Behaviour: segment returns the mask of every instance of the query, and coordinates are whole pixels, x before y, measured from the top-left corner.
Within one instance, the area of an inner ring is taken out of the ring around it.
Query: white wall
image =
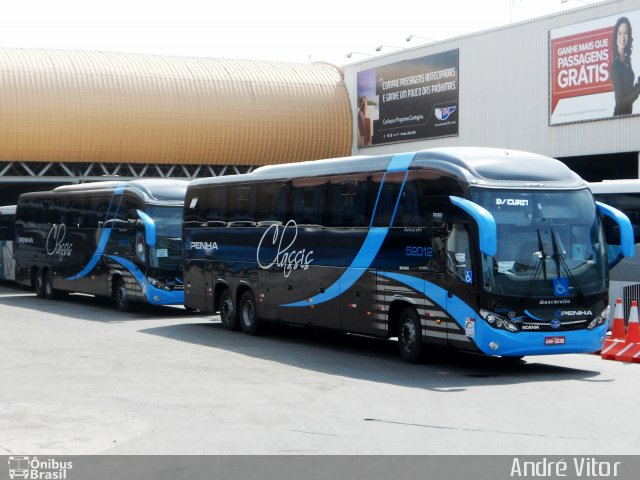
[[[355,120],[353,154],[379,154],[409,151],[442,146],[486,146],[519,149],[559,157],[640,151],[640,116],[601,120],[553,126],[549,126],[549,30],[623,12],[640,9],[640,0],[612,0],[558,15],[549,16],[484,32],[405,50],[344,66],[345,78],[353,113],[357,112],[357,72],[454,49],[459,48],[459,136],[454,137],[398,143],[372,147],[358,148]],[[635,30],[634,57],[640,54],[640,24]]]

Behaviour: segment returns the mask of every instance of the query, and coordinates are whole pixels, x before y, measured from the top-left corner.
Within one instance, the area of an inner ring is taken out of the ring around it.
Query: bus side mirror
[[[601,202],[596,202],[597,207],[600,214],[613,220],[618,228],[616,233],[619,233],[621,252],[625,257],[632,257],[634,254],[635,246],[633,228],[629,219],[624,213],[617,209]]]
[[[145,213],[139,210],[136,210],[137,213],[144,226],[145,232],[145,238],[146,244],[151,247],[155,246],[156,240],[156,229],[154,220]]]
[[[450,201],[455,205],[463,210],[471,216],[477,224],[479,232],[480,248],[481,252],[488,256],[494,256],[497,251],[497,228],[495,220],[491,213],[483,207],[469,200],[454,196],[449,196]]]

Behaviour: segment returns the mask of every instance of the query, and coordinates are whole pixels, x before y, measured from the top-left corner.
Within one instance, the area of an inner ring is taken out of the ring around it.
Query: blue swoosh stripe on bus
[[[97,246],[90,260],[82,270],[76,274],[66,278],[66,280],[77,280],[85,276],[90,273],[92,269],[96,266],[104,252],[110,235],[112,230],[111,228],[104,228],[102,232]],[[109,205],[105,214],[104,222],[105,224],[110,213],[114,198],[116,195],[123,195],[126,184],[122,183],[115,188],[110,200]],[[122,196],[121,196],[117,206],[115,214],[113,217],[114,221],[117,217],[122,199]]]
[[[105,228],[102,232],[97,247],[90,260],[87,264],[81,271],[76,274],[66,278],[66,280],[76,280],[81,278],[85,276],[96,266],[105,250],[110,235],[112,230],[111,228]]]
[[[401,283],[425,295],[436,304],[450,315],[458,325],[464,328],[465,322],[465,318],[471,317],[476,319],[476,313],[472,308],[455,295],[449,298],[447,290],[432,283],[409,275],[390,272],[377,271],[378,276],[386,277]]]
[[[165,304],[173,304],[184,305],[184,290],[165,291],[155,287],[149,283],[144,274],[133,262],[125,258],[113,255],[108,255],[107,257],[125,267],[134,277],[140,286],[144,286],[146,299],[153,305]],[[154,296],[159,299],[155,301]]]
[[[351,264],[341,276],[329,287],[324,292],[307,299],[287,304],[280,305],[280,307],[295,307],[308,306],[312,304],[319,304],[334,299],[349,288],[363,275],[373,262],[379,251],[388,233],[390,227],[371,227],[359,251]],[[386,172],[400,172],[408,170],[412,160],[416,153],[410,152],[396,155],[391,159]],[[406,174],[401,187],[397,197],[400,198],[406,179]],[[394,209],[393,216],[390,222],[390,226],[393,225],[396,211]],[[384,179],[379,188],[378,199],[384,183]],[[376,204],[372,217],[375,213]],[[396,209],[398,204],[397,200]]]
[[[373,261],[386,237],[389,229],[386,227],[373,227],[370,230],[361,248],[352,262],[340,278],[323,292],[309,299],[287,304],[279,305],[282,307],[297,307],[323,303],[336,297],[341,293],[353,285],[366,271]]]

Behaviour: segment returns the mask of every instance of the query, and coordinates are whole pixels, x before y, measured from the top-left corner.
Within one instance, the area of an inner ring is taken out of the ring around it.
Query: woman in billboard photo
[[[610,68],[610,74],[615,96],[615,101],[614,116],[632,114],[633,104],[640,94],[640,78],[634,85],[635,77],[631,64],[632,45],[633,41],[631,24],[627,17],[620,17],[614,26],[612,38],[612,60]]]
[[[359,96],[358,101],[358,146],[367,146],[371,144],[371,138],[372,134],[371,130],[371,119],[367,115],[367,96]]]

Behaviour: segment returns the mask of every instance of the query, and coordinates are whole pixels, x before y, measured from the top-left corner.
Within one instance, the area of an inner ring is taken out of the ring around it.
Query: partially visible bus
[[[0,280],[15,280],[15,261],[14,256],[15,226],[15,216],[16,206],[2,206],[0,209],[0,249],[1,253],[0,260]]]
[[[597,206],[585,182],[558,160],[524,152],[474,148],[445,148],[393,155],[345,158],[258,168],[250,174],[193,180],[186,193],[184,220],[185,257],[185,305],[209,312],[219,311],[223,327],[255,334],[266,321],[315,326],[385,338],[397,337],[401,356],[408,362],[416,362],[431,345],[446,345],[469,351],[506,357],[596,351],[604,340],[609,309],[607,255],[601,215],[613,218],[622,234],[622,253],[633,254],[630,222],[618,211],[605,205]]]
[[[114,298],[119,309],[127,310],[132,302],[144,302],[155,305],[182,305],[184,296],[182,267],[183,253],[181,217],[187,182],[161,179],[146,179],[126,182],[111,181],[59,187],[49,192],[35,192],[21,195],[18,200],[16,214],[16,281],[33,288],[39,296],[52,299],[65,292],[76,292]]]
[[[632,300],[640,301],[640,179],[635,180],[608,180],[601,182],[590,183],[589,187],[597,200],[603,202],[624,212],[631,221],[634,237],[635,253],[634,257],[625,257],[621,254],[619,245],[608,245],[609,256],[614,260],[610,272],[610,301],[613,309],[617,297],[623,299],[625,318],[628,318]],[[605,221],[605,228],[612,230],[616,229],[615,225]],[[610,232],[615,235],[615,231]]]

